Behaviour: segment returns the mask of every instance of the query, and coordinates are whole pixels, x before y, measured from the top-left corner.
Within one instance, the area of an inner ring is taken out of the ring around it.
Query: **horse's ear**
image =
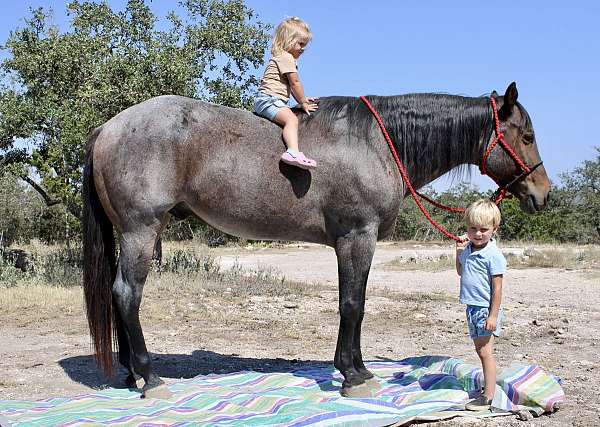
[[[500,116],[504,117],[508,117],[512,112],[513,108],[516,104],[516,103],[518,97],[518,93],[516,83],[512,82],[508,87],[503,98],[504,102],[499,112]]]
[[[504,98],[504,105],[505,105],[509,106],[512,110],[512,108],[516,103],[518,97],[518,93],[516,83],[512,82],[508,87],[505,93]]]

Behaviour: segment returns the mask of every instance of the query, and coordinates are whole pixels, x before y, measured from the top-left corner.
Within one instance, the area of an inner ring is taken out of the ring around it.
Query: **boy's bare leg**
[[[488,399],[493,399],[496,383],[496,362],[493,353],[494,336],[487,336],[483,337],[474,338],[475,349],[481,361],[483,370],[485,385],[484,394]]]

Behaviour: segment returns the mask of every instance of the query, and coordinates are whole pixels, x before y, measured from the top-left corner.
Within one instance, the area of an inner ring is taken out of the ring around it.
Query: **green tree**
[[[11,55],[0,64],[0,169],[14,173],[29,182],[49,206],[60,203],[76,218],[80,211],[79,191],[81,182],[81,169],[87,135],[91,129],[101,124],[122,110],[151,97],[163,94],[176,94],[204,99],[234,107],[249,107],[250,89],[256,86],[255,69],[261,65],[268,40],[268,26],[257,20],[252,10],[245,6],[242,0],[186,0],[179,3],[186,16],[182,18],[172,12],[167,16],[168,28],[163,30],[156,29],[157,19],[144,0],[129,0],[124,11],[115,13],[106,3],[82,0],[72,0],[67,6],[72,26],[63,34],[51,22],[50,13],[41,8],[32,11],[24,26],[13,31],[3,47]],[[29,178],[31,172],[40,179]],[[22,148],[25,140],[30,149]]]
[[[394,233],[392,238],[402,240],[437,240],[445,238],[425,217],[416,204],[411,196],[407,196],[397,218]],[[475,187],[466,183],[460,184],[443,192],[439,193],[427,186],[420,192],[435,201],[449,207],[464,208],[477,199],[491,196],[481,192]],[[422,199],[421,201],[434,220],[450,232],[454,234],[459,234],[466,231],[462,215],[437,208]]]
[[[582,236],[579,238],[589,242],[593,241],[600,242],[600,146],[596,146],[596,159],[586,160],[571,173],[562,174],[561,178],[565,192],[568,188],[568,202],[580,226]]]
[[[25,184],[12,174],[4,174],[0,173],[0,249],[8,246],[17,241],[29,241],[36,233],[35,226],[37,217],[45,211],[45,207],[39,197],[33,192],[25,188]]]

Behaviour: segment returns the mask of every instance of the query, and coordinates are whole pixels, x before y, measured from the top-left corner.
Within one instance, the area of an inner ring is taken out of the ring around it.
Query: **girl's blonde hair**
[[[300,38],[305,39],[308,43],[312,38],[312,34],[308,25],[298,17],[292,17],[284,20],[277,27],[273,39],[271,52],[272,56],[278,56],[284,52],[288,52],[288,50],[295,41]]]
[[[467,224],[467,225],[484,226],[492,225],[494,228],[498,228],[501,218],[501,214],[497,205],[489,199],[480,199],[471,204],[464,212],[464,218]]]

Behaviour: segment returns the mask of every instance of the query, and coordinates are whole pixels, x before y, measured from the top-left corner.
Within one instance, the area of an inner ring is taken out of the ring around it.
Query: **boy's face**
[[[469,224],[467,230],[467,235],[469,240],[472,244],[472,246],[478,249],[485,247],[490,240],[492,236],[496,229],[493,225],[481,225]]]

